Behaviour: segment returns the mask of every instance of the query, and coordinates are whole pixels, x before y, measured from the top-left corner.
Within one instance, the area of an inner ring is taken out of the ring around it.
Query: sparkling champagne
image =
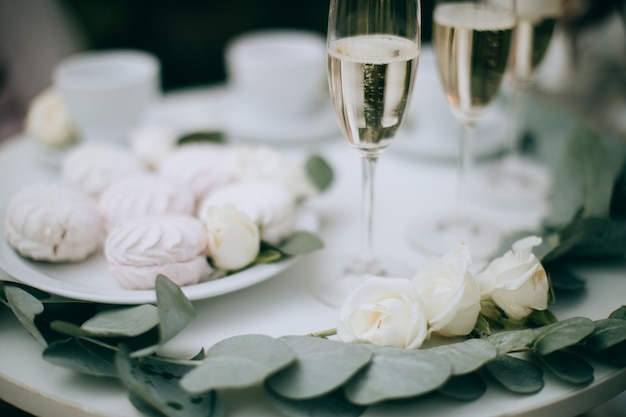
[[[334,41],[329,46],[329,77],[334,106],[341,126],[351,144],[363,152],[377,154],[386,148],[403,122],[417,68],[419,47],[415,42],[401,37],[381,35],[370,35],[345,38]]]
[[[551,40],[557,20],[560,14],[560,0],[522,0],[517,2],[517,24],[515,29],[511,48],[510,63],[510,68],[514,81],[522,85],[530,84],[533,73],[544,57]]]
[[[480,116],[498,92],[507,64],[515,18],[512,14],[495,10],[487,7],[470,3],[445,3],[437,6],[434,13],[433,45],[444,90],[453,113],[462,121],[473,121]]]

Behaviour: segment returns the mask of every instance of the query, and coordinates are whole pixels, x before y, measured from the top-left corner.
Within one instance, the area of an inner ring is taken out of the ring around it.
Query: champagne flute
[[[374,275],[383,276],[391,272],[374,257],[372,231],[375,170],[378,157],[389,145],[404,122],[414,85],[420,47],[420,0],[330,0],[327,43],[329,86],[335,112],[343,134],[361,158],[362,170],[361,236],[359,253],[339,277],[332,277],[330,281],[321,281],[317,293],[318,297],[330,305],[339,305],[352,289],[367,276]]]
[[[504,158],[497,164],[486,169],[482,175],[486,178],[480,183],[485,185],[481,195],[512,207],[518,206],[525,201],[535,205],[538,199],[546,196],[550,186],[549,176],[546,169],[521,152],[520,143],[525,134],[526,109],[529,91],[533,84],[533,78],[536,68],[541,64],[549,45],[558,19],[561,13],[561,0],[516,0],[516,24],[509,58],[508,77],[512,88],[511,107],[511,120]]]
[[[467,243],[475,258],[486,258],[498,248],[501,233],[496,225],[470,217],[466,205],[467,201],[468,181],[473,173],[474,158],[472,146],[475,125],[498,93],[506,69],[515,20],[513,0],[436,0],[433,19],[433,46],[441,82],[450,109],[462,128],[456,205],[451,216],[410,229],[409,242],[423,252],[440,255],[457,242]]]

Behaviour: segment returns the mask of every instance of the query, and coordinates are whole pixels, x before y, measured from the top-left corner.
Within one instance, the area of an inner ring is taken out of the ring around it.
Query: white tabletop
[[[198,318],[163,349],[163,354],[189,356],[229,336],[248,333],[261,333],[273,336],[308,333],[336,327],[337,311],[317,300],[312,289],[317,278],[339,272],[333,270],[332,255],[339,253],[352,255],[359,237],[360,168],[358,155],[337,134],[335,138],[286,144],[286,150],[298,158],[315,151],[321,153],[335,170],[335,182],[326,193],[307,202],[307,207],[319,216],[321,236],[327,247],[318,253],[304,257],[287,270],[264,282],[229,294],[194,302]],[[89,377],[52,365],[41,358],[42,347],[25,331],[7,309],[0,309],[0,397],[33,414],[49,416],[142,416],[128,401],[126,390],[114,379]],[[417,219],[427,219],[450,208],[454,200],[456,175],[454,163],[429,162],[426,158],[410,157],[390,150],[381,157],[378,167],[375,219],[375,249],[377,254],[388,254],[417,269],[425,256],[410,248],[406,239],[408,227]],[[369,408],[363,416],[406,416],[411,415],[483,417],[509,416],[572,417],[603,403],[626,389],[626,372],[595,361],[595,382],[582,388],[562,383],[546,373],[546,386],[537,394],[526,396],[514,395],[490,383],[486,394],[477,401],[466,403],[431,397],[378,405]],[[560,319],[583,315],[592,319],[604,318],[626,300],[625,264],[577,266],[576,271],[589,282],[585,291],[559,298],[552,309]],[[12,191],[42,175],[57,176],[55,169],[41,165],[40,151],[30,139],[22,137],[7,142],[0,149],[0,191],[4,199]],[[272,416],[278,414],[258,388],[220,393],[220,399],[229,417]],[[525,229],[537,226],[546,209],[545,204],[519,210],[493,210],[474,203],[471,208],[509,229]],[[217,90],[208,90],[180,96],[171,102],[201,103],[215,110],[211,101]]]

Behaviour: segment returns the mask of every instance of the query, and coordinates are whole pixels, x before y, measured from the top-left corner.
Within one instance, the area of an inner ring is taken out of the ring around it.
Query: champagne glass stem
[[[469,217],[467,209],[469,181],[474,172],[474,158],[473,145],[475,129],[475,124],[469,120],[462,123],[460,143],[460,148],[457,189],[455,212],[453,216],[455,222],[461,225],[465,225],[469,223]]]
[[[518,153],[521,137],[522,139],[525,127],[526,111],[526,105],[528,94],[527,87],[519,85],[516,81],[513,89],[511,122],[510,131],[508,139],[507,155],[513,157]]]
[[[374,258],[372,244],[374,197],[374,191],[375,185],[374,183],[375,173],[378,156],[365,154],[361,156],[362,174],[361,228],[360,248],[357,261],[360,268],[369,269],[373,267],[375,263]]]

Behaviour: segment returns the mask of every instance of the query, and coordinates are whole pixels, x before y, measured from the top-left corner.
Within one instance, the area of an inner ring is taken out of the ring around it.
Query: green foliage
[[[556,351],[544,356],[539,356],[546,367],[558,377],[562,380],[575,384],[586,384],[590,383],[594,380],[593,367],[586,361],[580,357],[572,353],[565,351]]]
[[[287,336],[276,339],[265,335],[242,335],[223,340],[189,360],[182,361],[154,355],[155,348],[168,341],[195,317],[193,308],[180,289],[162,275],[158,280],[157,305],[94,307],[87,303],[48,303],[39,301],[24,288],[3,284],[3,297],[28,330],[54,336],[43,354],[44,359],[59,366],[94,376],[119,378],[128,389],[130,401],[142,412],[155,416],[214,416],[217,391],[224,389],[240,389],[263,385],[270,401],[287,416],[334,416],[357,417],[371,404],[439,392],[446,396],[464,401],[477,400],[488,389],[481,374],[488,373],[506,389],[519,394],[529,394],[539,391],[544,385],[542,367],[566,383],[579,386],[593,382],[593,366],[573,351],[591,352],[621,366],[626,365],[626,307],[620,307],[606,319],[595,321],[578,317],[532,329],[511,330],[431,348],[413,350],[346,343],[310,336]],[[78,319],[69,320],[74,311],[81,311]]]
[[[444,358],[446,362],[451,365],[451,375],[460,375],[469,373],[478,370],[485,364],[496,357],[498,352],[495,346],[487,340],[477,339],[470,339],[463,342],[444,345],[429,349],[428,351]]]
[[[319,191],[322,192],[326,190],[332,183],[334,176],[333,171],[329,164],[319,155],[311,155],[307,161],[305,167],[306,172],[310,180]]]
[[[543,230],[536,232],[544,237],[543,245],[535,252],[548,271],[554,290],[578,290],[584,287],[584,281],[574,275],[567,266],[571,260],[589,260],[626,259],[626,217],[620,208],[626,207],[626,190],[624,178],[626,163],[626,146],[620,141],[604,135],[585,126],[579,125],[571,133],[567,139],[564,148],[550,158],[554,176],[549,213],[544,220]]]
[[[4,285],[4,295],[6,298],[8,305],[21,323],[36,340],[45,345],[48,343],[46,341],[35,324],[35,317],[44,311],[44,306],[38,299],[26,291],[17,286],[9,285]]]
[[[476,372],[473,372],[468,374],[452,376],[443,386],[439,388],[439,392],[447,396],[457,400],[468,401],[478,400],[487,390],[487,386],[480,374]]]
[[[80,373],[97,376],[117,376],[117,372],[114,364],[115,351],[111,349],[92,342],[88,340],[76,338],[70,338],[64,340],[56,341],[49,345],[43,352],[43,358],[51,363],[71,369]]]
[[[292,400],[281,396],[267,388],[267,393],[274,406],[286,416],[295,417],[357,417],[363,413],[367,408],[366,406],[361,406],[348,402],[342,391],[338,390],[322,396],[304,400]]]
[[[284,368],[296,359],[294,352],[284,342],[262,335],[242,335],[221,341],[208,350],[206,359],[197,367],[184,376],[181,381],[181,386],[188,391],[194,393],[201,393],[217,389],[246,388],[261,383],[271,375]]]
[[[433,391],[443,385],[451,374],[451,366],[441,356],[422,350],[411,350],[395,348],[374,348],[374,354],[369,366],[365,368],[345,385],[344,391],[349,401],[359,405],[369,405],[388,400],[413,397]]]
[[[622,342],[626,341],[626,320],[618,318],[609,318],[607,319],[597,321],[595,330],[593,334],[585,340],[585,347],[593,351],[601,351],[612,347]]]
[[[86,334],[96,337],[130,337],[137,336],[148,331],[158,325],[159,321],[159,315],[158,308],[153,305],[148,304],[139,306],[115,308],[101,311],[91,318],[83,323],[79,328]]]
[[[487,339],[496,349],[499,355],[502,355],[513,352],[517,352],[529,349],[533,343],[537,335],[537,331],[533,329],[526,329],[522,330],[506,331],[489,336]]]
[[[282,242],[278,247],[281,252],[289,256],[294,256],[307,254],[320,249],[324,247],[323,241],[313,233],[305,231],[296,231],[289,237]]]
[[[183,145],[191,143],[207,143],[222,144],[226,142],[226,139],[224,133],[220,131],[203,131],[199,132],[194,132],[185,134],[179,137],[177,141],[178,145]]]
[[[519,394],[531,394],[539,391],[544,387],[543,374],[538,366],[531,362],[507,355],[503,355],[490,362],[486,366],[486,370],[499,382],[510,391]]]
[[[294,351],[298,359],[296,363],[269,378],[267,385],[270,389],[283,397],[296,400],[309,399],[330,393],[343,385],[357,372],[370,362],[372,355],[371,349],[364,345],[350,345],[334,342],[326,339],[297,336],[288,336],[280,339]]]
[[[117,353],[115,363],[121,380],[128,389],[131,402],[140,410],[152,416],[191,417],[203,417],[210,416],[214,413],[216,398],[215,393],[211,391],[201,394],[191,394],[180,387],[180,380],[191,369],[193,365],[175,363],[155,357],[137,358],[131,358],[125,350],[121,349]]]
[[[595,328],[595,323],[588,318],[574,317],[545,327],[539,333],[533,344],[533,348],[539,355],[548,355],[558,350],[561,350],[579,343],[594,332]]]

